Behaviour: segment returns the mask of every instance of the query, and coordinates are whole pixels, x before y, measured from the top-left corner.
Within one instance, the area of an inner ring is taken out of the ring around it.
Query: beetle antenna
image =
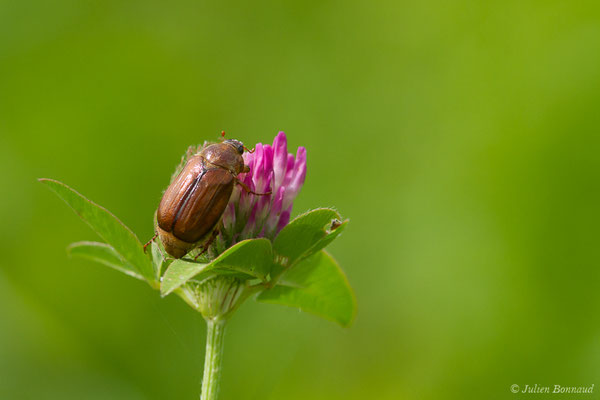
[[[254,153],[255,151],[255,149],[254,148],[250,150],[251,149],[249,149],[245,146],[243,146],[244,150],[249,153]]]

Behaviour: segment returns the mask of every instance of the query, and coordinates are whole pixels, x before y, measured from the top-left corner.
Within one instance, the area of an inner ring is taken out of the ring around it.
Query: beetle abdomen
[[[195,243],[212,230],[219,220],[230,198],[234,184],[234,178],[230,172],[221,168],[207,168],[201,155],[191,158],[182,171],[167,189],[160,203],[157,216],[158,225],[166,232],[170,232],[177,238],[189,243]]]
[[[186,200],[182,205],[175,219],[172,232],[177,238],[191,243],[199,240],[205,235],[210,232],[219,221],[228,203],[232,193],[234,185],[234,179],[230,172],[219,168],[207,170],[202,176],[198,178],[189,195]]]
[[[202,156],[193,156],[186,164],[181,172],[169,186],[163,195],[157,211],[157,221],[159,226],[166,232],[171,232],[175,223],[177,214],[183,203],[183,198],[184,194],[188,193],[198,178],[207,170],[204,168]]]

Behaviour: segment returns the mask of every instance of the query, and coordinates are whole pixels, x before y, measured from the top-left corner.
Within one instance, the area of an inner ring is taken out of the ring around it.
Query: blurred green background
[[[594,394],[561,398],[598,398],[600,390],[600,244],[600,9],[596,1],[358,1],[91,1],[87,0],[33,1],[0,0],[0,216],[0,399],[193,399],[199,394],[205,335],[204,321],[177,297],[161,298],[146,285],[89,261],[67,258],[65,248],[71,241],[98,239],[58,198],[34,179],[41,177],[58,178],[115,213],[144,241],[152,236],[152,214],[176,164],[188,145],[216,139],[221,129],[248,144],[270,142],[279,129],[287,133],[292,150],[303,144],[308,150],[308,179],[295,205],[294,215],[317,206],[336,206],[352,223],[330,250],[344,268],[356,292],[359,308],[354,326],[348,330],[293,309],[249,302],[232,318],[227,335],[221,399],[513,399],[534,397],[510,393],[510,384],[595,386]]]

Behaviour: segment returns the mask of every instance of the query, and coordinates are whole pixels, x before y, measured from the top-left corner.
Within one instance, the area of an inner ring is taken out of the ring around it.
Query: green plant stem
[[[222,358],[224,343],[225,324],[227,320],[221,319],[207,319],[207,335],[205,361],[202,384],[201,400],[216,400],[218,396],[221,372]]]

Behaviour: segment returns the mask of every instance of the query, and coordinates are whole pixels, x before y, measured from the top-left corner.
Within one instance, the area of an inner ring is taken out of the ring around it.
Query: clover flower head
[[[266,195],[258,195],[246,192],[242,187],[237,186],[223,215],[223,225],[218,239],[219,247],[226,248],[242,240],[251,238],[264,237],[272,240],[289,221],[294,200],[298,194],[304,182],[306,174],[306,151],[305,147],[299,147],[295,156],[287,151],[287,139],[284,132],[279,132],[275,138],[272,145],[258,143],[253,153],[247,152],[243,155],[245,163],[250,168],[250,172],[240,174],[239,178],[253,193],[271,193]]]

